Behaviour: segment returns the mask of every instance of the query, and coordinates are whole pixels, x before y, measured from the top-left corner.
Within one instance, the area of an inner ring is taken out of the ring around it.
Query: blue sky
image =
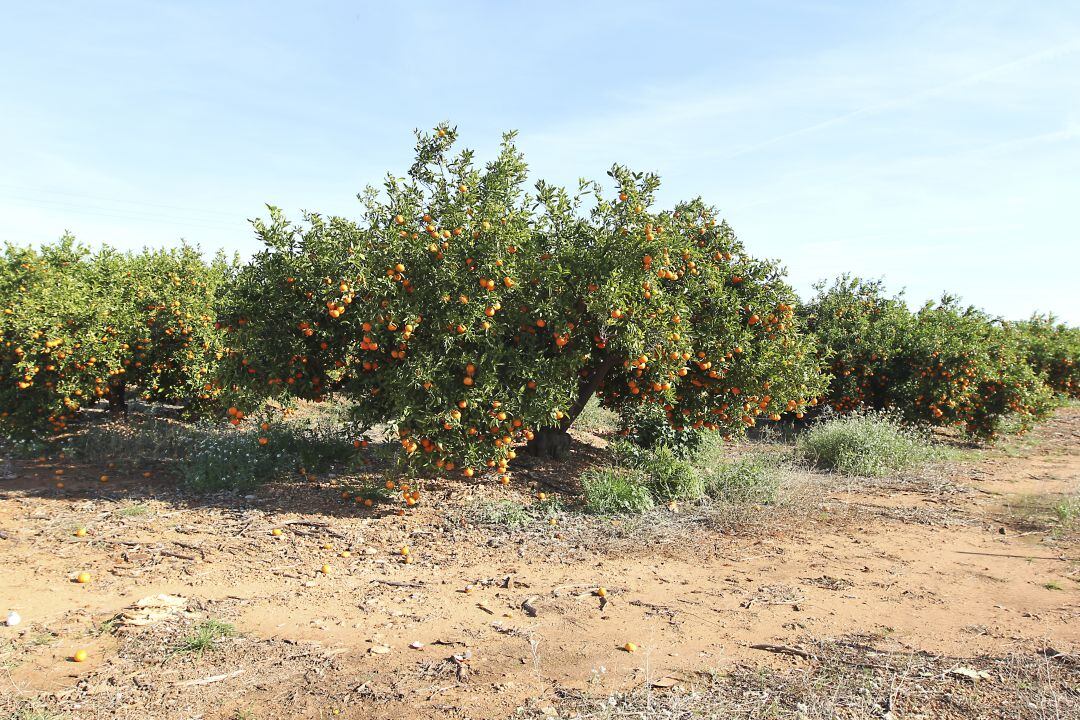
[[[459,126],[464,144],[489,157],[504,130],[516,128],[535,177],[572,185],[581,176],[601,179],[613,161],[662,174],[664,202],[701,195],[719,207],[754,254],[782,259],[797,289],[845,271],[883,279],[918,304],[947,290],[996,314],[1014,318],[1047,309],[1080,325],[1080,2],[599,2],[309,3],[151,2],[0,3],[0,241],[39,244],[69,230],[86,243],[134,247],[187,241],[248,254],[257,247],[246,219],[262,214],[264,203],[357,217],[357,191],[409,166],[414,129],[447,120]]]

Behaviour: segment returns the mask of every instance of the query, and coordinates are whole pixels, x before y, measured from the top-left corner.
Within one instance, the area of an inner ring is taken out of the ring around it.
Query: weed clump
[[[886,412],[862,412],[843,416],[829,416],[811,427],[797,440],[796,450],[800,456],[816,466],[844,474],[872,477],[878,477],[918,467],[937,458],[939,454],[924,434],[906,425]]]
[[[466,515],[471,522],[481,525],[512,530],[520,529],[526,526],[529,520],[529,515],[526,508],[522,503],[511,500],[499,500],[497,501],[484,501],[475,503],[467,509]]]
[[[622,441],[613,444],[612,450],[619,464],[638,471],[644,476],[646,486],[654,499],[658,501],[684,500],[695,501],[705,496],[705,481],[694,465],[678,456],[675,450],[670,447],[661,445],[654,450],[645,450],[629,442]]]
[[[206,652],[215,649],[218,642],[227,637],[235,635],[235,627],[228,623],[214,619],[208,619],[195,627],[191,633],[181,638],[174,648],[175,654],[192,654],[200,656]]]
[[[758,453],[734,461],[712,465],[703,469],[705,492],[712,499],[735,503],[748,503],[767,504],[775,501],[779,490],[781,475],[780,459],[775,456]]]
[[[646,483],[646,479],[640,471],[628,468],[607,466],[587,469],[581,478],[586,509],[596,514],[629,514],[645,512],[655,505]]]

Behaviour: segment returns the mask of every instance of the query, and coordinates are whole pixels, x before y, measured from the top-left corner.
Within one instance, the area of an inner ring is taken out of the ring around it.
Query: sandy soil
[[[0,482],[0,612],[18,611],[23,624],[0,630],[0,716],[30,703],[71,718],[401,717],[509,717],[518,708],[545,708],[567,690],[607,691],[748,663],[774,669],[805,661],[751,648],[755,644],[795,646],[814,638],[860,638],[916,652],[964,659],[1043,649],[1080,652],[1080,544],[1047,521],[1047,509],[1057,498],[1080,493],[1080,408],[1066,408],[1027,439],[1002,448],[967,452],[963,459],[915,477],[870,482],[803,472],[803,494],[782,508],[759,508],[733,520],[685,508],[646,525],[581,517],[568,493],[556,526],[540,520],[516,532],[471,524],[465,509],[478,498],[524,498],[572,478],[574,464],[523,471],[519,487],[449,484],[430,489],[420,509],[401,518],[388,509],[366,510],[340,500],[333,477],[267,487],[246,498],[228,494],[199,498],[177,491],[158,467],[120,471],[50,459],[15,463],[16,478]],[[162,592],[186,598],[186,613],[147,627],[124,628],[108,621],[140,599]],[[233,623],[238,633],[204,654],[176,652],[177,643],[207,617]],[[80,647],[90,656],[83,664],[69,660]],[[89,584],[73,581],[79,571],[92,574]],[[597,452],[582,443],[578,461]]]

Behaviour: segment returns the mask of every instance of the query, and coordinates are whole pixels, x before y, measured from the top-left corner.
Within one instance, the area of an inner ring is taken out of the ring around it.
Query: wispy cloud
[[[846,112],[829,119],[786,132],[766,140],[739,149],[719,158],[730,159],[751,153],[822,130],[835,127],[858,119],[877,115],[923,103],[961,88],[981,83],[1011,72],[1080,52],[1080,40],[1064,43],[1011,60],[949,82]]]

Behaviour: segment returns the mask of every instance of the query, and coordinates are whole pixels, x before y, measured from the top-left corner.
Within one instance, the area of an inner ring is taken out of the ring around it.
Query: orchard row
[[[574,193],[542,182],[527,190],[525,163],[508,134],[495,161],[477,167],[470,152],[451,153],[455,130],[442,126],[418,137],[416,161],[410,171],[360,195],[366,210],[359,222],[310,214],[293,224],[276,209],[254,226],[265,248],[248,262],[205,261],[193,248],[136,253],[90,252],[69,238],[40,249],[6,247],[0,268],[0,424],[8,434],[64,430],[82,408],[106,400],[119,410],[132,389],[148,400],[180,403],[191,416],[219,416],[239,425],[256,408],[337,393],[354,398],[357,443],[376,422],[395,425],[404,456],[417,465],[465,473],[505,470],[524,440],[534,452],[557,454],[565,444],[565,432],[593,395],[606,407],[629,415],[649,404],[662,409],[673,431],[710,430],[730,435],[758,422],[801,416],[816,407],[893,409],[916,423],[959,426],[975,436],[991,437],[1006,427],[1025,428],[1066,398],[1080,395],[1080,332],[1045,318],[1006,324],[948,298],[914,312],[876,284],[843,278],[801,305],[777,264],[752,257],[714,210],[697,199],[664,210],[653,207],[658,177],[612,168],[613,192],[583,181]]]

